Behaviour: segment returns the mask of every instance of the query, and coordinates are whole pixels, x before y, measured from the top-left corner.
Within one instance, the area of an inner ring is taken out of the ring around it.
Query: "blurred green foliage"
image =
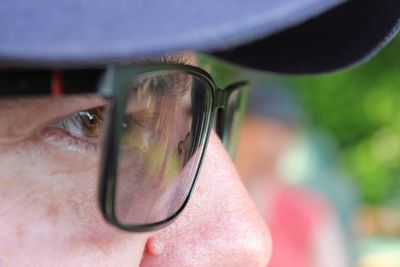
[[[332,74],[317,76],[303,76],[289,79],[296,87],[296,92],[302,101],[311,118],[312,123],[325,130],[329,131],[336,139],[340,148],[339,160],[343,167],[347,170],[360,186],[361,192],[365,202],[372,204],[386,204],[400,201],[400,53],[400,37],[398,37],[378,55],[368,62],[351,69]]]
[[[330,133],[335,138],[339,148],[339,163],[350,175],[360,187],[361,194],[365,203],[372,204],[400,204],[400,52],[400,36],[395,39],[382,51],[371,60],[355,67],[339,72],[329,74],[310,76],[297,76],[290,78],[284,76],[254,72],[221,62],[206,56],[200,56],[199,64],[213,74],[218,85],[222,87],[231,82],[244,79],[250,79],[253,87],[262,87],[267,83],[271,84],[285,82],[293,85],[294,91],[304,106],[310,118],[311,126],[321,128]]]

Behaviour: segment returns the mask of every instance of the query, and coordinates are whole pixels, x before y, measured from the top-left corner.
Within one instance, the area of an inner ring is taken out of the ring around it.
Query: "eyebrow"
[[[155,63],[178,64],[182,64],[195,65],[195,53],[189,51],[184,52],[174,53],[165,53],[160,55],[150,56],[137,57],[133,59],[126,59],[128,60],[121,59],[106,61],[95,62],[89,61],[85,61],[80,64],[74,64],[67,62],[62,62],[51,64],[46,64],[40,61],[14,61],[0,60],[0,71],[10,69],[19,70],[17,69],[23,70],[32,69],[30,70],[51,69],[71,69],[78,68],[82,69],[87,68],[99,68],[106,66],[110,64],[136,64]]]
[[[195,61],[195,57],[193,53],[188,52],[186,53],[166,54],[160,56],[152,57],[148,57],[135,59],[132,63],[133,64],[142,64],[151,63],[172,64],[177,64],[194,65]]]

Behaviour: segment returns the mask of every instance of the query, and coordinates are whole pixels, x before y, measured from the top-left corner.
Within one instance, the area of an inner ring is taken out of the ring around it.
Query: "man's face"
[[[88,124],[85,128],[72,122],[75,113],[104,105],[100,97],[86,96],[82,97],[38,98],[9,98],[0,100],[0,193],[1,197],[0,212],[0,266],[222,266],[265,266],[270,252],[269,236],[262,220],[253,207],[223,146],[214,133],[211,135],[196,188],[187,207],[179,218],[171,225],[157,232],[143,233],[133,233],[120,230],[105,222],[98,208],[97,199],[99,179],[99,151],[102,137],[89,139],[96,134],[96,125]],[[77,131],[82,134],[83,129],[88,138],[83,140],[75,135]],[[193,57],[185,56],[181,63],[193,63]],[[170,116],[179,116],[171,111]],[[161,245],[162,251],[155,252]],[[79,113],[83,117],[89,114]],[[133,161],[132,165],[140,164]]]

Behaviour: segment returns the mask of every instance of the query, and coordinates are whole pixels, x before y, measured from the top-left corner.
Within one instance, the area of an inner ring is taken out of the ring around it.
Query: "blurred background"
[[[233,81],[246,78],[251,81],[246,112],[242,125],[236,156],[236,163],[245,184],[264,218],[271,228],[274,245],[271,267],[315,266],[400,267],[400,55],[400,38],[397,38],[377,56],[365,64],[340,72],[315,76],[302,76],[290,77],[261,73],[240,69],[209,57],[201,56],[199,60],[201,65],[215,76],[217,84],[222,87]]]

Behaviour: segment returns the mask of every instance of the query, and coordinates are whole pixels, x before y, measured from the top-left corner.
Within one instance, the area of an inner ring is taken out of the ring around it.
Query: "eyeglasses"
[[[209,74],[197,67],[174,64],[148,64],[129,66],[110,66],[105,69],[50,71],[0,71],[0,95],[4,97],[12,96],[82,94],[94,93],[104,99],[105,105],[73,113],[79,124],[76,128],[87,137],[96,137],[102,132],[102,157],[100,167],[99,205],[105,219],[110,223],[120,228],[131,231],[151,231],[165,226],[171,222],[182,212],[190,197],[197,179],[212,125],[213,117],[217,117],[215,125],[217,133],[233,157],[246,96],[248,83],[244,81],[235,83],[223,89],[218,88]],[[66,127],[63,121],[61,127]]]

